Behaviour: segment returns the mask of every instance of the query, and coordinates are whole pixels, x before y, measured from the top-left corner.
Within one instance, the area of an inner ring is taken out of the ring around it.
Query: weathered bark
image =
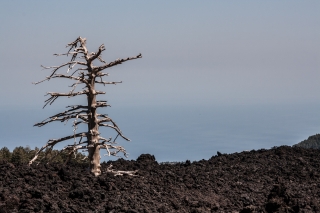
[[[99,176],[101,174],[100,157],[100,145],[95,145],[92,147],[88,147],[89,158],[90,162],[90,170],[95,176]]]
[[[88,143],[89,148],[88,149],[90,164],[90,171],[96,176],[100,175],[101,174],[100,157],[100,146],[98,145],[99,141],[99,128],[97,115],[96,108],[97,103],[96,102],[96,94],[94,93],[95,85],[95,75],[92,75],[90,81],[90,92],[87,99],[88,101],[88,108],[90,111],[88,118],[89,118],[88,127],[89,136]]]
[[[129,57],[125,59],[118,59],[112,62],[108,63],[101,58],[101,54],[105,49],[104,45],[100,46],[97,52],[89,53],[86,47],[86,39],[84,38],[78,37],[75,41],[68,44],[67,47],[71,47],[68,52],[64,54],[55,54],[56,56],[67,55],[72,55],[71,61],[63,64],[59,66],[43,67],[45,69],[52,69],[52,74],[41,81],[33,83],[37,84],[56,78],[64,78],[76,81],[77,82],[71,85],[72,90],[67,93],[48,92],[49,97],[45,102],[44,107],[53,103],[58,97],[72,97],[80,95],[87,95],[87,106],[80,105],[68,106],[70,109],[50,117],[34,125],[40,127],[54,121],[66,122],[71,119],[75,119],[73,123],[74,128],[74,132],[73,136],[69,136],[58,139],[52,139],[36,153],[35,157],[29,162],[29,165],[33,163],[37,158],[40,152],[47,148],[52,149],[57,143],[74,138],[74,145],[67,145],[64,149],[69,151],[70,156],[80,149],[87,149],[90,162],[90,172],[96,176],[101,175],[100,156],[100,149],[106,149],[109,156],[111,155],[115,156],[120,152],[127,156],[126,150],[122,147],[112,145],[119,136],[128,141],[131,141],[126,137],[124,136],[119,128],[112,119],[105,115],[97,113],[97,108],[110,106],[105,101],[97,100],[97,95],[101,94],[105,94],[105,92],[95,90],[95,84],[115,84],[123,82],[107,82],[102,80],[102,76],[108,76],[108,73],[102,73],[103,70],[120,64],[130,60],[141,58],[141,53],[134,57]],[[112,138],[106,139],[100,136],[99,130],[99,126],[112,128],[117,132],[117,136],[112,142]],[[55,73],[61,68],[65,67],[68,66],[67,73],[76,66],[83,66],[78,68],[70,75]],[[86,124],[88,129],[86,133],[75,134],[78,124]],[[84,84],[85,86],[83,90],[79,91],[74,91],[79,84]],[[100,66],[94,66],[93,61],[97,59],[104,64]],[[87,137],[86,141],[82,142],[82,137]],[[77,58],[85,59],[82,61],[76,61]],[[104,124],[107,122],[111,122],[113,124]],[[110,149],[114,149],[115,151],[110,152]],[[80,136],[80,139],[77,143],[76,141]],[[74,76],[77,72],[79,76]],[[104,119],[99,119],[100,116]]]

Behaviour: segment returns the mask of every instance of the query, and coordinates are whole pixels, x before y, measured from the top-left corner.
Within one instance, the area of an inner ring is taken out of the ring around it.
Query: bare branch
[[[84,70],[86,70],[86,68],[82,69],[84,68],[80,68],[78,69],[71,75],[58,74],[56,73],[50,76],[48,76],[43,80],[37,82],[33,82],[32,84],[36,84],[35,85],[43,82],[47,80],[48,81],[53,78],[66,78],[74,80],[81,81],[83,83],[89,84],[88,83],[87,81],[84,77],[84,75],[85,74],[81,73],[82,76],[80,77],[76,77],[72,75],[77,71]]]
[[[76,87],[79,83],[83,83],[84,82],[79,79],[77,82],[71,85],[72,89],[69,93],[73,93]],[[90,84],[86,84],[88,85],[89,88],[90,86]]]
[[[70,52],[72,48],[76,48],[79,41],[80,41],[81,37],[79,36],[76,40],[68,44],[67,45],[66,47],[70,46],[70,48],[68,52],[69,53]]]
[[[45,99],[45,104],[43,108],[45,108],[45,106],[49,104],[51,105],[57,98],[62,96],[73,97],[79,95],[88,94],[90,93],[89,90],[82,90],[84,91],[74,92],[64,93],[48,92],[47,95],[51,95],[51,97],[46,100]],[[104,94],[105,94],[105,92],[93,90],[93,95]]]
[[[109,76],[109,73],[107,73],[97,72],[96,75],[97,77],[108,76]]]
[[[47,95],[51,95],[51,97],[46,100],[45,101],[45,105],[42,107],[45,108],[48,104],[51,105],[58,97],[62,96],[73,97],[78,95],[89,94],[89,90],[85,90],[78,92],[74,93],[70,92],[71,93],[62,93],[48,92]],[[95,91],[94,90],[95,94],[105,94],[105,92]]]
[[[95,106],[96,108],[101,107],[109,107],[107,106],[111,107],[111,105],[108,105],[106,101],[97,101],[97,102]]]
[[[70,51],[66,53],[58,54],[56,53],[52,55],[56,56],[61,56],[66,55],[66,56],[70,55],[79,54],[83,53],[83,49],[79,48],[78,48],[73,51],[75,52],[70,52]]]
[[[91,57],[89,59],[90,62],[96,59],[97,58],[101,61],[103,61],[100,56],[103,50],[104,52],[105,48],[104,44],[102,44],[99,48],[97,52],[96,53],[92,53]]]
[[[63,112],[61,112],[49,117],[50,118],[51,118],[55,117],[69,114],[74,113],[78,114],[84,112],[84,113],[88,111],[86,110],[76,111],[74,110],[83,109],[88,109],[88,107],[87,106],[79,105],[71,105],[73,106],[68,106],[65,108],[72,108]]]
[[[76,122],[72,125],[75,126],[76,126],[83,123],[84,124],[88,124],[88,121],[79,121],[77,122]]]
[[[46,106],[46,105],[50,104],[50,105],[59,97],[57,96],[53,96],[49,98],[45,101],[45,105],[42,107],[45,108]]]
[[[104,69],[112,67],[123,63],[124,62],[135,59],[142,58],[141,52],[140,54],[136,55],[138,56],[133,57],[129,57],[125,59],[118,59],[114,61],[104,65],[97,67],[94,68],[94,71],[97,72],[104,70]]]
[[[87,146],[75,145],[69,145],[63,148],[65,149],[62,150],[68,150],[69,152],[70,150],[69,155],[72,154],[74,154],[78,151],[76,150],[83,149],[87,149]]]
[[[54,75],[56,71],[65,66],[69,65],[69,67],[67,71],[67,74],[76,64],[83,65],[88,65],[84,62],[76,61],[71,61],[66,63],[65,63],[59,66],[52,66],[46,67],[41,65],[41,67],[43,67],[45,69],[53,69],[52,73],[49,78],[50,78]]]
[[[112,156],[111,155],[116,157],[120,157],[116,155],[120,152],[122,152],[126,158],[127,156],[128,158],[128,154],[125,149],[121,146],[116,146],[109,144],[102,144],[101,146],[100,144],[100,149],[106,149],[108,153],[108,156]],[[115,151],[112,151],[111,153],[110,149],[115,149]]]
[[[73,97],[78,95],[89,94],[89,91],[88,90],[84,90],[79,92],[74,93],[70,92],[72,93],[62,93],[48,92],[47,94],[51,95],[52,96],[45,101],[45,105],[43,107],[44,109],[47,104],[51,105],[57,98],[62,96]],[[99,91],[94,91],[95,96],[97,94],[105,94],[105,92]]]
[[[84,110],[72,112],[73,109],[72,109],[61,113],[59,113],[46,119],[41,122],[35,124],[34,126],[36,126],[40,127],[45,125],[54,121],[58,121],[63,122],[67,121],[72,118],[79,118],[86,122],[88,121],[87,110]],[[86,114],[81,114],[81,113],[85,113]]]
[[[86,47],[86,38],[83,38],[79,37],[79,40],[81,44],[80,46],[83,50],[83,53],[87,61],[89,60],[88,53],[88,51]]]
[[[88,94],[89,94],[89,90],[82,90],[84,91],[80,91],[75,93],[64,93],[48,92],[47,94],[51,95],[52,96],[66,96],[71,97],[79,95]],[[99,91],[94,91],[94,95],[99,94],[105,94],[105,92]]]
[[[87,137],[88,135],[88,133],[84,132],[80,133],[74,134],[61,138],[57,139],[50,139],[47,144],[47,146],[53,146],[58,143],[62,141],[68,140],[73,138],[76,137]]]
[[[88,107],[83,105],[70,105],[65,108],[73,108],[71,109],[69,110],[74,110],[82,108],[88,109]]]
[[[132,171],[119,171],[112,169],[113,165],[111,163],[109,167],[108,166],[106,171],[110,173],[114,174],[114,176],[121,176],[125,174],[125,175],[134,176],[138,176],[135,174],[139,171],[138,170]]]
[[[84,54],[84,55],[87,61],[89,58],[86,56],[88,55],[88,51],[86,47],[86,38],[84,38],[78,37],[76,40],[66,45],[68,46],[65,47],[70,47],[69,51],[67,52],[70,53],[70,52],[74,47],[74,52],[72,57],[71,60],[72,61],[78,56],[76,55],[80,53]],[[78,43],[80,43],[79,46],[81,47],[78,47]]]
[[[99,56],[97,57],[99,61],[106,64],[107,62],[102,59],[101,56]]]
[[[114,139],[112,143],[116,143],[116,139],[118,138],[119,134],[117,134],[117,135]]]
[[[128,141],[132,141],[131,140],[124,136],[120,130],[116,127],[108,124],[99,123],[99,126],[109,127],[117,131],[118,134],[124,139]]]
[[[76,72],[82,70],[80,71],[84,70],[88,70],[88,68],[79,68],[75,70],[71,75],[72,77]]]
[[[36,85],[43,82],[47,80],[48,80],[49,82],[50,78],[48,75],[45,79],[37,82],[33,82],[31,83]]]
[[[95,83],[103,84],[105,86],[107,84],[114,84],[115,85],[119,83],[122,83],[122,81],[116,82],[107,82],[100,80],[102,81],[95,81]]]
[[[58,143],[63,141],[71,139],[75,137],[86,137],[87,135],[87,133],[83,132],[84,133],[79,133],[75,135],[72,135],[68,136],[58,139],[50,139],[45,146],[44,146],[40,149],[38,151],[35,155],[33,159],[29,161],[29,165],[31,165],[38,157],[41,152],[48,147],[51,149]]]
[[[115,128],[117,128],[121,133],[120,129],[114,121],[109,117],[105,114],[98,114],[98,117],[102,117],[105,119],[98,120],[98,124],[105,122],[111,122]]]
[[[76,77],[71,75],[69,76],[70,75],[59,74],[55,74],[50,78],[68,78],[73,80],[80,81],[86,84],[89,84],[87,80],[87,79],[84,78],[84,73],[82,72],[79,74],[82,76]]]
[[[76,122],[75,125],[77,125],[81,123],[88,123],[88,121],[87,114],[84,114],[80,115],[69,115],[63,116],[60,118],[56,117],[52,118],[49,120],[47,120],[47,119],[39,123],[34,124],[34,126],[42,127],[43,126],[54,121],[66,122],[71,119],[74,118],[79,118],[83,120],[83,121]]]
[[[74,48],[75,53],[73,55],[71,61],[72,61],[76,58],[77,54],[82,53],[84,54],[86,59],[87,59],[87,52],[88,52],[85,46],[86,40],[85,38],[78,37],[76,40],[68,44],[66,47],[70,47],[69,51],[67,52],[70,53],[70,51]],[[77,48],[78,44],[79,43],[80,43],[80,47]]]

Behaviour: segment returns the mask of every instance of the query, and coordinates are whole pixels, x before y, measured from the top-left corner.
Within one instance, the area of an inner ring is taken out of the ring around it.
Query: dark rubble
[[[220,154],[209,159],[192,162],[188,161],[174,164],[165,163],[159,164],[152,155],[146,154],[140,156],[136,161],[118,160],[102,164],[103,172],[111,162],[116,170],[138,170],[138,176],[115,176],[104,172],[99,178],[88,174],[87,165],[77,164],[69,164],[65,166],[59,164],[49,165],[41,165],[29,167],[25,165],[15,165],[3,162],[0,166],[0,212],[132,212],[237,212],[241,213],[258,212],[320,212],[320,150],[283,146],[270,149],[230,154]]]

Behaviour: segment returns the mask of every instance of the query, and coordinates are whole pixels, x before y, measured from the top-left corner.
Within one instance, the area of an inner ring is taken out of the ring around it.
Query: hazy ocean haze
[[[265,106],[261,105],[241,106],[194,106],[140,107],[126,107],[120,106],[108,108],[104,110],[121,128],[125,136],[129,137],[132,141],[119,140],[119,145],[123,145],[130,154],[128,159],[136,159],[140,154],[147,153],[153,154],[158,161],[178,161],[208,159],[219,151],[223,153],[230,153],[248,150],[266,148],[283,145],[293,145],[305,139],[309,136],[320,132],[320,113],[318,104],[280,105]],[[11,149],[18,146],[42,147],[50,138],[58,138],[73,134],[72,119],[65,125],[60,122],[51,123],[43,127],[32,127],[35,123],[43,120],[53,114],[65,109],[60,106],[51,106],[44,109],[39,108],[19,109],[1,109],[0,114],[3,122],[1,122],[0,135],[1,146],[6,146]],[[107,138],[116,136],[112,129],[100,128],[102,135]],[[67,142],[58,144],[57,148],[62,148]],[[85,124],[82,129],[78,129],[77,132],[85,131]],[[116,158],[103,157],[103,161]],[[70,139],[67,143],[73,143]]]

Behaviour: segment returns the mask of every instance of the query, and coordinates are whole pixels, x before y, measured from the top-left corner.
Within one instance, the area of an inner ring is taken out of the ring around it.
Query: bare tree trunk
[[[92,73],[89,80],[90,84],[89,92],[88,97],[88,108],[89,114],[88,131],[89,135],[90,135],[88,139],[88,155],[90,163],[90,171],[96,176],[100,175],[101,174],[100,157],[100,153],[99,136],[99,125],[97,115],[97,108],[95,89],[95,75],[96,74]]]
[[[100,156],[100,146],[98,145],[94,145],[94,147],[89,147],[88,149],[90,164],[90,170],[95,176],[99,176],[101,173]]]
[[[113,120],[107,114],[97,114],[97,108],[105,107],[109,106],[106,101],[96,99],[98,94],[105,94],[105,92],[95,90],[95,83],[104,85],[121,83],[123,82],[111,82],[103,81],[103,77],[110,75],[101,71],[131,60],[142,58],[141,54],[123,59],[119,59],[108,63],[101,58],[101,53],[106,49],[102,43],[97,52],[88,52],[85,38],[78,37],[76,40],[66,46],[70,48],[68,52],[63,54],[55,54],[56,56],[67,55],[73,55],[70,61],[59,66],[42,67],[45,69],[52,69],[51,74],[41,81],[33,83],[38,84],[56,78],[65,78],[77,81],[69,87],[73,89],[67,93],[49,92],[46,94],[51,96],[45,102],[44,107],[53,103],[58,97],[72,97],[80,95],[87,95],[87,106],[83,105],[77,105],[67,106],[68,110],[49,117],[41,122],[34,124],[40,127],[55,121],[66,122],[71,119],[75,119],[73,123],[74,130],[74,134],[57,139],[50,139],[47,144],[37,151],[33,159],[29,163],[30,166],[39,156],[40,152],[48,148],[51,150],[56,144],[67,140],[74,139],[74,144],[67,145],[64,150],[69,151],[69,154],[76,154],[77,150],[82,149],[88,150],[88,155],[90,163],[90,171],[96,176],[101,175],[100,156],[100,149],[106,149],[108,155],[116,156],[120,152],[127,156],[126,150],[121,146],[116,146],[116,140],[119,136],[128,141],[131,140],[124,136],[119,128]],[[114,140],[101,137],[99,131],[99,126],[111,128],[118,132]],[[80,66],[73,73],[69,75],[57,73],[58,70],[63,67],[68,67],[67,73],[76,66]],[[87,124],[88,132],[76,133],[77,126],[81,124]],[[79,84],[86,85],[82,91],[74,91]],[[104,64],[100,66],[94,66],[92,62],[97,60]],[[88,139],[82,142],[83,137]],[[78,142],[75,141],[80,138]]]

